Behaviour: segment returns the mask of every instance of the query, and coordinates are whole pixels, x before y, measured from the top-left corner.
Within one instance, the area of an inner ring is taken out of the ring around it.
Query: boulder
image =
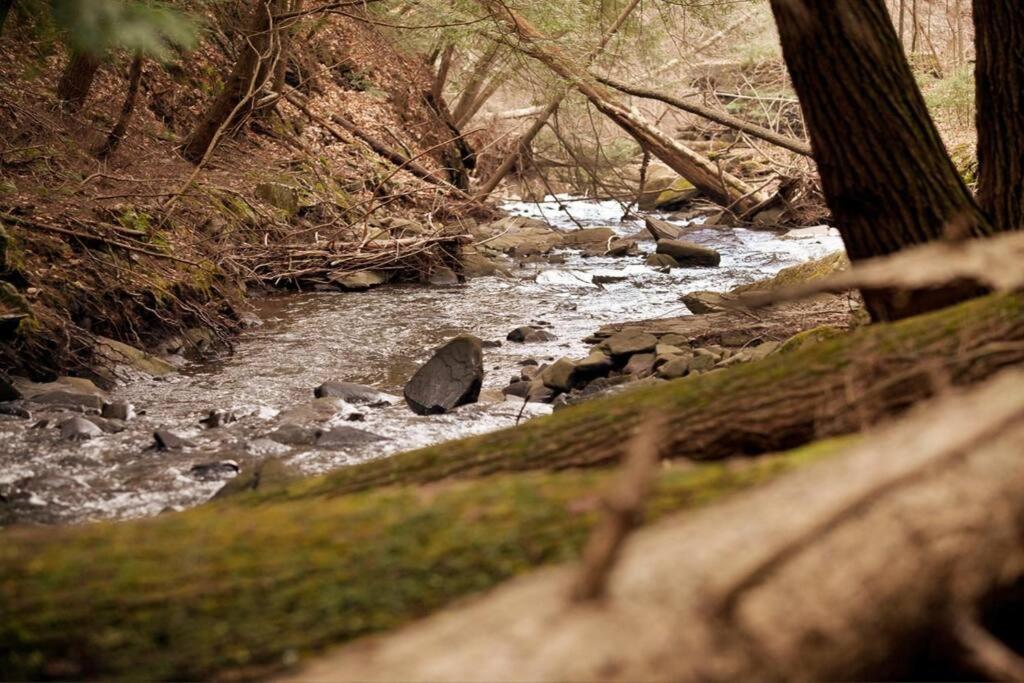
[[[671,269],[680,267],[680,264],[673,257],[666,254],[652,253],[647,256],[645,260],[645,264],[650,267],[657,268],[666,268]]]
[[[102,380],[112,381],[124,373],[118,373],[119,368],[127,368],[154,377],[164,376],[175,372],[174,366],[167,362],[135,347],[106,337],[97,337],[96,345],[94,351],[95,358],[101,368],[99,372]]]
[[[115,419],[108,419],[100,416],[90,415],[83,417],[99,428],[103,432],[109,434],[113,434],[122,432],[127,428],[123,421]]]
[[[195,447],[194,443],[172,432],[165,430],[159,430],[154,433],[155,448],[160,451],[181,450],[185,448]]]
[[[538,379],[547,387],[556,391],[562,392],[566,392],[572,389],[576,378],[576,364],[570,359],[564,357],[546,367],[538,374]]]
[[[590,378],[605,376],[613,369],[614,365],[612,358],[601,349],[594,349],[586,358],[576,362],[576,368],[577,372],[581,377]]]
[[[362,446],[387,440],[385,438],[367,431],[347,426],[338,426],[327,430],[321,431],[317,434],[315,444],[318,448],[333,449],[339,449]]]
[[[657,246],[657,253],[671,256],[683,267],[718,267],[721,258],[716,250],[683,240],[671,239],[660,239]]]
[[[638,254],[639,250],[635,240],[627,238],[616,239],[609,242],[605,255],[613,257],[624,257]]]
[[[678,239],[682,236],[684,232],[682,228],[666,221],[650,217],[645,217],[645,225],[647,230],[656,241],[660,241],[664,239]]]
[[[461,266],[465,277],[470,278],[494,276],[511,277],[511,272],[505,267],[501,265],[493,259],[486,256],[474,250],[466,249],[462,252],[461,261]]]
[[[349,404],[358,405],[366,405],[372,407],[381,407],[390,405],[395,402],[397,398],[369,386],[355,383],[338,381],[327,381],[314,389],[314,397],[319,398],[329,397],[341,399]]]
[[[446,413],[456,407],[477,401],[482,384],[484,375],[481,341],[472,335],[460,335],[438,349],[427,363],[420,367],[405,387],[404,396],[409,407],[418,414],[425,415]]]
[[[82,417],[73,417],[60,424],[61,438],[65,440],[76,441],[82,441],[103,435],[103,430],[98,426],[92,422]]]
[[[623,369],[623,373],[627,375],[632,375],[641,378],[649,376],[654,372],[654,368],[656,357],[654,353],[639,353],[631,356]]]
[[[132,420],[135,416],[135,411],[134,406],[130,403],[120,402],[105,402],[102,407],[101,414],[102,418],[125,421]]]
[[[699,315],[723,311],[728,309],[729,300],[720,293],[707,291],[696,291],[681,295],[680,299],[694,315]]]
[[[337,286],[348,291],[364,291],[387,283],[388,279],[387,274],[379,271],[366,270],[357,272],[335,272],[328,275],[328,279]]]
[[[686,355],[671,358],[657,369],[656,374],[660,378],[669,380],[684,377],[689,373],[692,356]]]
[[[309,446],[314,445],[317,441],[319,430],[315,428],[302,426],[294,424],[283,424],[266,436],[277,443],[292,446]]]
[[[544,329],[533,326],[523,326],[513,330],[507,335],[506,340],[518,343],[533,343],[551,341],[556,340],[556,336]]]
[[[699,190],[689,181],[681,177],[675,180],[670,186],[662,190],[657,196],[654,201],[654,208],[658,210],[672,210],[693,199],[699,194]]]
[[[591,245],[600,246],[602,253],[610,241],[616,238],[616,234],[614,230],[606,227],[600,228],[586,228],[564,233],[562,243],[565,247],[579,247]]]
[[[606,350],[613,357],[630,355],[654,351],[659,339],[653,335],[637,330],[626,330],[615,334],[602,342],[600,347]]]
[[[280,183],[268,182],[259,184],[255,188],[255,195],[261,200],[267,204],[282,211],[289,216],[294,216],[299,210],[299,196],[295,188]]]

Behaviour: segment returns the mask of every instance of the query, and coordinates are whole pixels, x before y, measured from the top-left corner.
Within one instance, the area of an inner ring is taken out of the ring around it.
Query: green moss
[[[238,506],[233,498],[194,510],[131,523],[106,523],[66,529],[7,530],[0,538],[0,679],[81,678],[201,679],[228,670],[275,667],[299,653],[396,626],[540,565],[574,560],[597,516],[594,498],[611,480],[609,471],[570,471],[559,473],[526,473],[424,488],[384,489],[342,498],[318,498],[252,507]],[[839,444],[827,444],[774,457],[729,464],[711,464],[662,472],[649,505],[649,519],[706,504],[838,450]]]
[[[782,354],[791,353],[807,346],[816,344],[848,334],[847,330],[841,329],[833,326],[823,325],[797,334],[789,339],[779,348],[778,353]]]

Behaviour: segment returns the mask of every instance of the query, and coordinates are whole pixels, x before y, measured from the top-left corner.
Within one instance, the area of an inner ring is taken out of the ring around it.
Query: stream
[[[530,263],[514,266],[514,278],[484,277],[455,287],[388,286],[361,293],[276,294],[253,303],[264,324],[241,335],[231,356],[190,365],[169,377],[136,381],[110,392],[112,400],[131,402],[141,413],[123,431],[79,442],[62,441],[59,428],[29,428],[33,421],[0,416],[0,523],[58,523],[145,516],[196,505],[210,498],[232,474],[231,467],[213,467],[203,473],[194,466],[232,460],[243,466],[274,455],[305,474],[314,474],[417,447],[515,425],[523,405],[520,399],[503,400],[500,391],[520,369],[522,360],[586,356],[589,347],[582,340],[604,323],[688,314],[678,296],[691,290],[723,290],[772,275],[781,268],[843,248],[838,237],[787,239],[774,232],[698,227],[686,238],[718,249],[723,256],[720,269],[678,269],[666,274],[643,265],[643,256],[622,258],[584,257],[577,251],[564,251],[564,264]],[[403,385],[437,346],[463,331],[502,345],[484,349],[486,377],[480,402],[440,416],[416,416],[400,399]],[[336,450],[279,444],[264,437],[284,422],[313,419],[313,388],[328,380],[363,383],[400,398],[387,407],[345,406],[329,423],[362,428],[385,439],[371,444]],[[582,226],[611,226],[624,236],[641,230],[643,221],[620,222],[621,206],[616,202],[567,201],[573,220],[555,203],[504,205],[508,213],[543,218],[564,231]],[[557,340],[524,345],[504,341],[509,330],[525,324],[545,325]],[[182,452],[152,450],[155,429],[168,429],[196,444]],[[207,430],[197,422],[214,408],[236,413],[238,422]],[[521,419],[551,412],[550,405],[528,404]],[[644,252],[654,250],[653,242],[641,242]]]

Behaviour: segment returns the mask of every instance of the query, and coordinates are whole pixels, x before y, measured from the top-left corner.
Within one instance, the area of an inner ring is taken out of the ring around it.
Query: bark
[[[71,57],[58,83],[56,93],[58,100],[61,101],[66,111],[73,113],[81,109],[90,91],[100,64],[100,58],[88,52],[74,52]]]
[[[974,15],[976,42],[976,76],[978,155],[978,200],[997,230],[1018,230],[1024,228],[1024,6],[1012,0],[974,0]]]
[[[696,515],[677,516],[634,535],[614,571],[603,603],[572,604],[567,596],[580,569],[571,566],[526,577],[467,604],[393,634],[342,649],[288,680],[385,681],[685,681],[985,680],[995,671],[1021,675],[1020,657],[1002,645],[1003,660],[984,670],[966,668],[960,644],[977,651],[978,631],[988,646],[1002,644],[980,627],[978,613],[1024,571],[1024,499],[1018,493],[1024,474],[1024,375],[1015,370],[964,396],[951,396],[826,461]],[[1010,637],[1023,626],[1018,602],[1008,605]]]
[[[609,484],[612,472],[573,471],[557,473],[529,473],[456,484],[443,490],[391,489],[344,497],[331,496],[253,506],[246,496],[224,499],[190,511],[126,523],[104,523],[65,528],[10,529],[0,532],[0,676],[3,680],[76,679],[137,679],[143,670],[147,680],[261,679],[300,653],[402,625],[465,596],[482,591],[533,567],[577,558],[597,517],[597,508],[585,502]],[[833,451],[828,445],[741,465],[709,464],[692,469],[661,471],[648,504],[648,522],[678,510],[691,509],[765,481]]]
[[[0,35],[2,35],[6,20],[14,3],[14,0],[0,0]]]
[[[607,465],[619,460],[621,435],[635,428],[650,411],[660,411],[673,427],[666,436],[662,457],[673,459],[712,460],[741,454],[752,455],[791,448],[818,438],[848,434],[877,423],[929,397],[944,386],[969,384],[986,378],[1001,369],[1024,360],[1024,301],[1016,295],[996,295],[904,321],[861,329],[821,344],[812,344],[737,367],[629,392],[627,396],[594,400],[528,423],[523,427],[393,456],[335,472],[301,496],[321,491],[350,492],[395,484],[426,483],[454,477],[473,477],[511,471]],[[697,345],[715,343],[718,331],[748,314],[688,316],[699,328]],[[661,330],[647,325],[642,329],[679,335],[684,330],[670,323]],[[765,329],[751,332],[753,338],[772,338]]]
[[[221,91],[200,119],[182,150],[183,157],[194,163],[202,162],[219,141],[228,128],[241,122],[256,109],[256,96],[267,82],[276,41],[271,19],[277,0],[262,0],[257,3],[244,31],[242,42],[238,50],[238,58]]]
[[[500,72],[491,77],[478,96],[461,118],[457,119],[457,124],[461,127],[469,123],[484,105],[509,78],[509,73],[505,72]],[[544,108],[537,108],[534,114],[539,113]]]
[[[474,107],[477,111],[483,103],[476,103],[482,92],[485,84],[494,67],[500,52],[500,44],[494,43],[480,58],[470,71],[469,79],[462,91],[452,111],[452,116],[457,125],[462,126],[468,118],[469,113]]]
[[[96,155],[100,160],[105,160],[118,148],[125,135],[138,99],[138,95],[142,78],[144,59],[141,54],[137,54],[133,59],[129,70],[128,87],[119,117],[103,145],[97,150]]]
[[[991,229],[948,156],[912,74],[882,0],[773,0],[772,4],[786,60],[805,117],[826,200],[853,261],[889,254],[910,246],[936,240],[955,230],[959,236],[990,234]],[[936,308],[977,294],[954,288],[921,296],[899,297],[876,293],[864,298],[873,319],[890,320]]]
[[[598,77],[598,81],[619,91],[633,96],[660,101],[676,108],[720,124],[732,129],[744,132],[756,138],[804,156],[812,156],[811,148],[806,142],[791,138],[759,125],[742,120],[723,111],[705,107],[653,90],[630,85],[608,77]]]
[[[664,162],[714,201],[742,215],[766,204],[769,197],[735,177],[723,171],[711,161],[672,139],[644,120],[639,114],[614,101],[611,94],[584,72],[577,69],[530,24],[523,18],[496,0],[477,0],[481,5],[508,25],[527,46],[529,54],[566,80],[583,95],[603,114],[637,140],[641,147]],[[490,181],[484,189],[492,186]]]

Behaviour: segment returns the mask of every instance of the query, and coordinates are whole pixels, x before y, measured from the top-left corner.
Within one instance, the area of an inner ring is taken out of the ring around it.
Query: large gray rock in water
[[[673,239],[660,239],[657,244],[657,253],[671,256],[682,266],[692,266],[717,267],[720,262],[720,254],[714,250],[688,241]]]
[[[61,438],[66,440],[77,441],[87,440],[95,437],[102,436],[103,432],[98,426],[87,420],[81,417],[74,417],[67,420],[61,424]]]
[[[460,335],[438,349],[430,360],[419,369],[405,387],[404,394],[407,403],[414,412],[424,415],[445,413],[458,406],[476,402],[479,396],[484,374],[481,340],[471,335]]]

